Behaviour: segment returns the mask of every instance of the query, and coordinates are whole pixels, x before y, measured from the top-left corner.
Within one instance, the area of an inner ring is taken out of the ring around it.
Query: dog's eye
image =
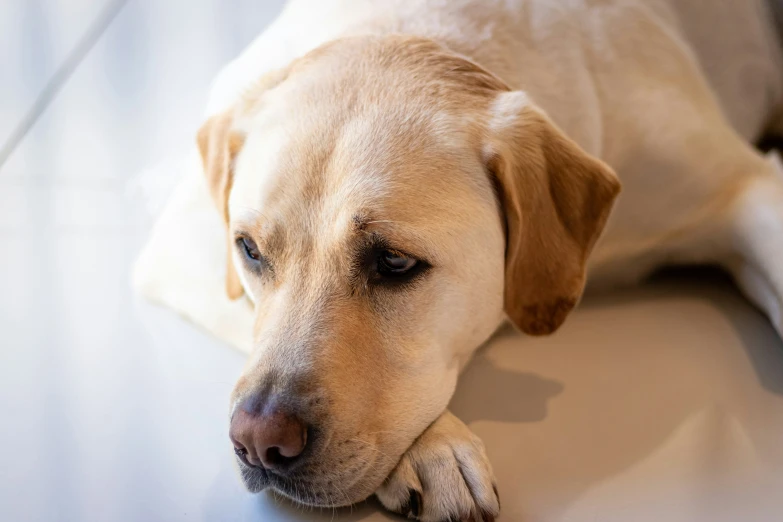
[[[414,257],[402,251],[389,247],[387,242],[380,238],[376,238],[375,245],[369,244],[357,259],[361,264],[361,273],[366,274],[368,284],[372,286],[403,287],[418,280],[421,276],[433,267],[425,260]]]
[[[380,275],[388,277],[392,277],[405,275],[418,266],[418,260],[397,252],[389,250],[385,250],[379,254],[377,262],[377,270]]]
[[[258,261],[261,259],[261,255],[258,249],[256,244],[253,240],[246,237],[242,237],[238,239],[238,242],[243,251],[248,258],[254,261]]]

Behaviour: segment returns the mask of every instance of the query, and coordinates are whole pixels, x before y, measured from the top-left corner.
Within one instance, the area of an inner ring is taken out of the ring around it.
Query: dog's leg
[[[725,237],[731,249],[722,264],[732,273],[738,285],[750,300],[756,304],[768,317],[781,336],[783,336],[783,174],[771,157],[768,163],[768,170],[764,175],[752,177],[738,194],[726,224]]]
[[[376,493],[382,504],[389,510],[424,522],[469,521],[486,522],[493,521],[499,512],[499,503],[492,470],[481,440],[463,423],[447,410],[422,434],[403,456],[395,469]]]
[[[679,196],[692,199],[693,204],[688,219],[672,220],[672,226],[661,235],[664,239],[646,254],[658,264],[718,263],[730,272],[742,292],[765,313],[779,333],[783,337],[783,169],[773,156],[765,158],[739,137],[723,127],[699,137],[709,153],[683,159],[677,166],[684,183],[672,188],[680,192]]]

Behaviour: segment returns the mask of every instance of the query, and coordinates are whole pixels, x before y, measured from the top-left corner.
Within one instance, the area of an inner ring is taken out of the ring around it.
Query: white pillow
[[[230,301],[225,292],[226,248],[225,228],[208,192],[199,155],[195,148],[191,154],[140,176],[135,183],[145,193],[149,206],[166,188],[156,180],[171,178],[180,180],[152,229],[151,234],[134,266],[133,283],[136,290],[145,298],[170,308],[215,336],[248,354],[252,340],[252,306],[247,298]]]

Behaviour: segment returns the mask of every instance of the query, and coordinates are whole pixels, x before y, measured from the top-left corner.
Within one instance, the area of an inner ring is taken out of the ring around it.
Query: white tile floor
[[[192,143],[212,76],[262,29],[280,8],[279,0],[5,0],[0,5],[0,148],[19,133],[39,96],[56,93],[0,168],[0,521],[342,520],[391,520],[371,503],[342,512],[305,512],[264,494],[254,497],[245,493],[234,475],[226,428],[227,398],[243,358],[167,312],[136,300],[129,287],[130,266],[150,224],[138,202],[126,197],[126,182],[141,169],[184,150]],[[557,337],[534,340],[504,333],[469,367],[452,407],[484,439],[496,469],[504,508],[502,520],[582,521],[587,520],[781,520],[783,502],[783,345],[763,318],[719,278],[710,277],[691,284],[676,278],[638,290],[589,299]],[[62,68],[92,33],[98,36],[66,79]]]

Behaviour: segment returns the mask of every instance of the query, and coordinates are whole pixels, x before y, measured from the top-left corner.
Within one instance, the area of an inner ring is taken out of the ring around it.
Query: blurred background
[[[0,335],[0,521],[258,520],[265,501],[246,495],[234,474],[226,430],[227,398],[243,357],[187,326],[174,315],[136,300],[130,289],[130,269],[152,219],[134,192],[132,179],[142,171],[192,148],[211,82],[221,66],[237,55],[280,12],[282,0],[1,0],[0,11]]]
[[[207,336],[172,313],[141,301],[131,292],[129,271],[153,220],[134,180],[142,171],[166,184],[166,162],[192,149],[211,83],[218,70],[256,37],[281,9],[282,0],[1,0],[0,5],[0,403],[0,521],[349,520],[393,520],[377,512],[373,502],[348,510],[302,510],[268,495],[248,496],[235,475],[227,432],[228,397],[244,357]],[[783,344],[763,316],[746,303],[722,274],[690,274],[660,278],[645,288],[589,298],[556,337],[532,340],[505,330],[465,374],[451,408],[484,439],[497,474],[504,509],[502,520],[591,521],[596,520],[773,521],[783,508]]]

